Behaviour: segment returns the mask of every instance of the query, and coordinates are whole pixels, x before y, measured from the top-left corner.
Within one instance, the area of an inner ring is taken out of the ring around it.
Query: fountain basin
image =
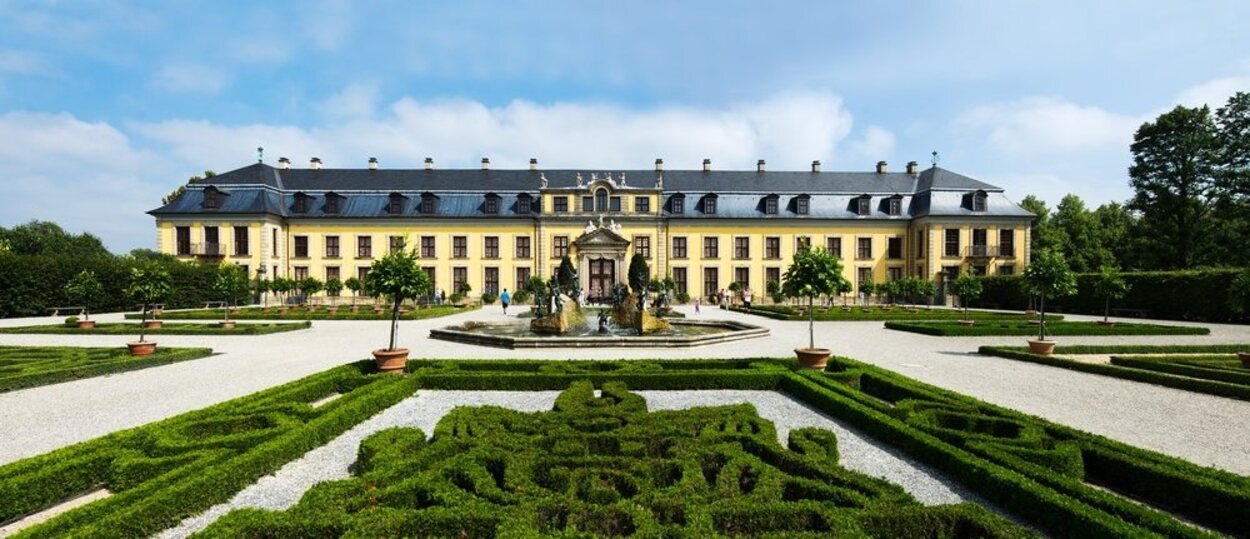
[[[692,347],[769,336],[769,330],[763,327],[735,321],[671,319],[671,330],[645,335],[624,335],[617,333],[600,334],[594,331],[560,335],[540,335],[530,332],[527,324],[473,322],[431,330],[430,337],[435,339],[496,347],[517,349],[522,348],[652,347],[663,348]]]

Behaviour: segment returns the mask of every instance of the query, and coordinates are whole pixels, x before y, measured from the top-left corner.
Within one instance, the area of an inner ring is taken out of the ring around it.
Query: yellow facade
[[[867,275],[875,282],[915,275],[940,281],[950,268],[994,274],[1024,269],[1029,241],[1027,223],[940,219],[854,220],[700,219],[660,218],[658,193],[649,194],[649,213],[635,213],[632,199],[627,210],[606,217],[620,227],[613,231],[630,242],[614,272],[618,281],[624,280],[629,257],[643,250],[656,277],[673,276],[691,297],[710,297],[742,276],[757,301],[765,301],[766,280],[783,274],[802,240],[821,247],[832,247],[840,240],[845,277],[856,286]],[[438,288],[452,294],[457,278],[467,280],[473,297],[488,289],[516,291],[524,275],[549,276],[560,262],[559,245],[568,245],[566,253],[576,262],[579,254],[575,242],[592,226],[597,228],[599,213],[578,211],[579,201],[571,202],[568,214],[547,214],[531,219],[362,220],[316,219],[237,218],[226,216],[165,217],[158,220],[158,248],[163,252],[179,255],[177,228],[184,227],[192,248],[181,258],[229,262],[247,267],[252,278],[263,268],[265,276],[340,278],[358,276],[390,249],[391,237],[402,237],[407,248],[416,249]],[[205,253],[207,230],[217,226],[217,246]],[[952,252],[946,249],[947,230],[958,230],[958,243]],[[246,227],[246,249],[242,251],[235,227]],[[985,238],[984,249],[973,245],[974,229]],[[1004,253],[1003,234],[1010,236],[1015,249]],[[552,196],[572,196],[545,193],[543,207],[552,208]],[[891,253],[891,238],[898,246]]]

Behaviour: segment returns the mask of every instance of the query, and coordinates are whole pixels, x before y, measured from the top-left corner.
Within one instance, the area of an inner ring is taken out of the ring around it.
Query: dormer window
[[[973,194],[972,201],[972,210],[975,212],[982,212],[986,211],[987,197],[986,193],[983,191],[978,191]]]
[[[902,197],[897,195],[888,199],[888,214],[891,216],[897,216],[901,215],[901,209]]]
[[[220,208],[222,194],[216,187],[210,186],[203,190],[204,196],[203,207],[206,209],[216,209]]]
[[[427,215],[431,215],[437,212],[437,196],[432,193],[426,192],[421,195],[420,213]]]
[[[857,215],[862,216],[867,216],[871,214],[871,197],[865,195],[857,199]]]
[[[387,213],[394,215],[402,214],[404,209],[404,196],[398,193],[392,193],[389,197],[389,201],[387,207]]]
[[[717,195],[713,194],[709,194],[704,197],[703,202],[703,213],[710,215],[715,215],[717,212]]]
[[[500,201],[499,196],[493,193],[489,193],[485,196],[484,209],[484,213],[492,215],[499,213],[499,206]]]
[[[308,210],[308,202],[309,196],[303,193],[296,193],[294,197],[294,205],[293,209],[295,213],[306,213]]]
[[[532,197],[525,193],[518,195],[516,208],[517,214],[527,214],[531,213],[531,209]]]
[[[795,197],[795,212],[799,215],[808,215],[810,212],[810,196],[805,194]]]
[[[342,196],[332,192],[326,194],[325,198],[324,211],[327,214],[336,214],[340,213]]]
[[[766,215],[776,215],[778,212],[778,195],[768,195],[764,201],[764,211]]]
[[[670,197],[670,214],[684,214],[685,196],[681,194],[675,194]]]

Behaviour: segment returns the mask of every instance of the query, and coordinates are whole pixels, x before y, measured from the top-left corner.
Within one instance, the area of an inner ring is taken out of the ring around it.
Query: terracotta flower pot
[[[288,313],[289,309],[290,308],[284,307],[279,307],[277,311],[278,315],[284,315]]]
[[[226,330],[231,329],[235,329],[238,324],[234,321],[218,321],[218,328]]]
[[[1031,353],[1048,356],[1053,354],[1056,342],[1052,340],[1041,340],[1033,339],[1028,341],[1029,346],[1029,350]]]
[[[394,350],[379,349],[372,352],[379,372],[397,374],[402,374],[405,368],[409,350],[405,348],[398,348]]]
[[[153,341],[145,341],[141,342],[128,342],[127,345],[130,355],[135,356],[146,356],[154,354],[156,349],[157,343]]]
[[[801,367],[807,369],[824,370],[831,353],[830,349],[818,348],[796,348],[795,352]]]
[[[143,323],[146,329],[159,329],[163,326],[163,321],[157,320],[148,320]]]
[[[962,326],[963,326],[967,327],[972,326],[976,323],[975,322],[974,320],[962,320],[962,319],[957,322]]]
[[[1250,369],[1250,352],[1239,352],[1238,357],[1242,367],[1246,369]]]
[[[354,314],[358,313],[359,309],[359,307],[354,305],[350,307],[350,312]]]
[[[96,326],[96,321],[92,320],[81,320],[77,322],[77,327],[80,329],[94,329]]]
[[[327,314],[333,315],[337,314],[339,308],[335,307],[329,307],[327,310]]]

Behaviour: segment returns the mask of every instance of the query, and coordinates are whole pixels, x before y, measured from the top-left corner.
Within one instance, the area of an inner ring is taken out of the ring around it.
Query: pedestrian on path
[[[507,314],[507,309],[511,300],[508,290],[504,288],[500,298],[502,305],[503,313],[506,317]]]
[[[694,300],[694,307],[696,315],[700,313],[700,310],[701,298],[696,297]]]

